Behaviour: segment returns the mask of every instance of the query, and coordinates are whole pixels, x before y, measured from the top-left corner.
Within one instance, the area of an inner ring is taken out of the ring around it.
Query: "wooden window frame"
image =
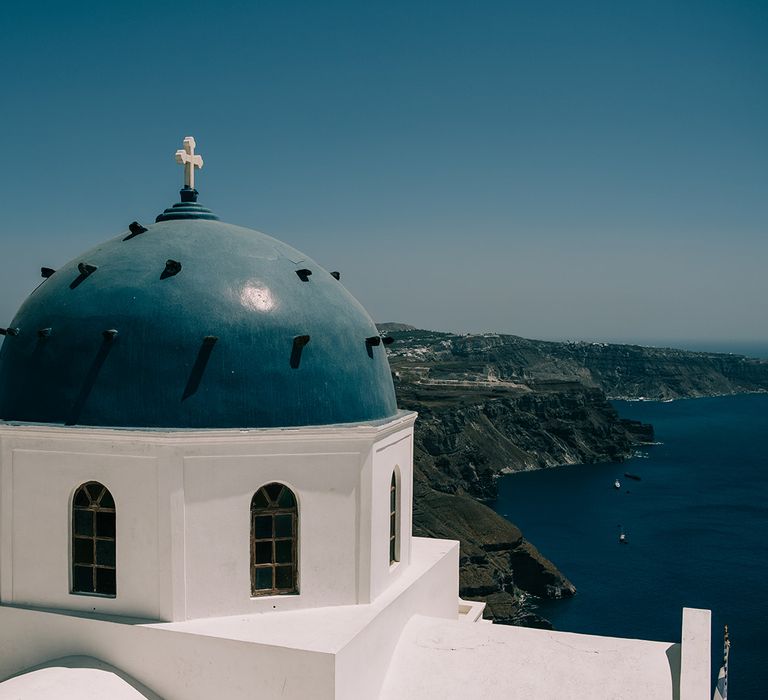
[[[295,595],[299,593],[299,571],[298,567],[299,525],[298,501],[294,492],[287,486],[278,482],[272,482],[259,488],[251,499],[250,518],[250,563],[251,597],[258,597],[278,595]],[[271,517],[271,535],[257,537],[257,527],[256,518]],[[291,535],[278,535],[278,516],[291,516]],[[279,561],[277,551],[278,543],[291,542],[291,557],[289,562]],[[257,572],[271,569],[271,587],[257,587]],[[272,547],[270,561],[257,562],[257,549],[268,544]],[[287,569],[290,568],[290,586],[278,586],[278,569]],[[281,505],[277,502],[282,500],[285,492],[289,494],[292,501],[290,506]],[[257,505],[256,501],[260,496],[267,501],[267,505]],[[276,495],[271,495],[270,490]]]
[[[80,485],[75,491],[72,499],[71,518],[71,580],[70,593],[77,595],[87,595],[113,598],[117,597],[116,556],[116,509],[113,496],[107,487],[96,481],[90,481]],[[111,535],[103,535],[99,515],[112,513],[114,517]],[[78,571],[90,569],[91,586],[86,589],[78,588]],[[82,515],[87,513],[90,518],[90,534],[82,532],[83,526],[88,520]],[[79,558],[90,544],[90,555],[84,560]],[[88,505],[79,504],[81,492],[88,499]],[[111,560],[111,564],[102,562],[105,558]],[[113,576],[115,585],[110,585],[110,580]],[[113,572],[111,578],[108,572]]]
[[[400,501],[400,495],[399,482],[397,470],[393,470],[390,485],[389,517],[390,521],[389,526],[389,550],[390,566],[394,565],[400,561],[400,539],[398,535],[399,529]]]

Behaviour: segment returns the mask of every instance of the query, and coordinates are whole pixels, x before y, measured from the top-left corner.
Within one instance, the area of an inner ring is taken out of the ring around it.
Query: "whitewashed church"
[[[297,250],[259,232],[225,223],[197,201],[194,177],[203,162],[189,136],[175,156],[186,172],[180,201],[149,222],[133,222],[126,231],[56,269],[42,268],[43,279],[6,328],[0,357],[0,699],[164,698],[168,700],[373,700],[652,699],[705,700],[710,697],[710,611],[684,609],[680,642],[642,641],[493,625],[482,620],[483,604],[458,599],[459,543],[412,537],[413,413],[398,411],[385,348],[388,342],[339,278]]]

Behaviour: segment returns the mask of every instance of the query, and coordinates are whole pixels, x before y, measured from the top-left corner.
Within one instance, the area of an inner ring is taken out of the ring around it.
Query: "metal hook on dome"
[[[372,360],[373,356],[373,347],[377,346],[381,344],[381,337],[377,335],[365,338],[365,343],[366,351],[368,355]]]
[[[215,345],[218,340],[217,336],[210,335],[204,337],[203,341],[200,347],[182,396],[182,402],[197,392],[205,370]]]
[[[19,335],[19,328],[7,327],[9,328],[0,328],[0,336],[9,336],[14,337]]]
[[[77,396],[72,405],[68,416],[65,421],[65,425],[75,425],[79,422],[81,414],[87,402],[89,396],[97,380],[99,374],[110,353],[115,345],[113,341],[119,332],[114,329],[109,329],[102,332],[103,339],[101,343],[81,385]]]
[[[290,367],[296,370],[299,366],[303,349],[308,343],[310,340],[310,335],[300,335],[295,337],[294,336],[290,361]]]
[[[126,241],[147,231],[148,229],[136,221],[129,224],[129,229],[130,233],[125,237],[121,240]]]
[[[308,269],[300,269],[295,271],[297,275],[301,280],[301,281],[305,282],[309,281],[309,276],[312,276],[312,271]]]
[[[164,271],[161,274],[160,279],[165,279],[169,277],[173,276],[179,273],[182,268],[182,264],[178,261],[168,259],[166,262]]]
[[[45,327],[47,328],[42,328],[37,331],[37,333],[38,337],[42,339],[50,337],[52,333],[52,328],[50,327]]]
[[[336,279],[336,280],[340,280],[340,277],[341,275],[339,271],[333,271],[329,273],[332,274],[330,275]]]
[[[42,278],[47,279],[51,277],[55,272],[56,270],[52,268],[46,267],[41,267],[41,274]]]
[[[70,289],[74,289],[78,286],[88,277],[98,269],[97,266],[84,262],[80,262],[78,265],[79,276],[70,284]]]

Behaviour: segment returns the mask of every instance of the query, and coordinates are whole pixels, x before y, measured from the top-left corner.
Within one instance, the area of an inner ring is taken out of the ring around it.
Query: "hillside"
[[[575,587],[523,537],[519,530],[478,501],[495,498],[497,478],[504,473],[569,464],[582,464],[625,459],[642,443],[653,441],[653,427],[622,419],[607,398],[666,399],[768,390],[768,362],[732,355],[607,344],[546,342],[498,334],[462,335],[404,328],[404,324],[382,324],[379,329],[396,340],[388,351],[400,407],[420,412],[415,431],[416,497],[414,526],[416,534],[456,538],[462,542],[461,595],[487,600],[489,614],[498,621],[520,624],[546,624],[535,615],[528,593],[542,598],[573,595]]]

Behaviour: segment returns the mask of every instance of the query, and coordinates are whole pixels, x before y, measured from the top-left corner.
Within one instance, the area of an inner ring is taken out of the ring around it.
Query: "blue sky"
[[[40,265],[55,267],[123,229],[133,220],[148,221],[176,200],[182,173],[172,157],[185,135],[195,135],[206,165],[197,180],[202,202],[228,221],[260,229],[297,247],[330,269],[341,269],[344,282],[376,319],[406,321],[422,327],[461,331],[497,330],[531,337],[656,341],[767,341],[768,243],[768,2],[291,2],[4,3],[0,12],[1,135],[0,149],[0,326],[8,324],[21,301],[38,282]]]

